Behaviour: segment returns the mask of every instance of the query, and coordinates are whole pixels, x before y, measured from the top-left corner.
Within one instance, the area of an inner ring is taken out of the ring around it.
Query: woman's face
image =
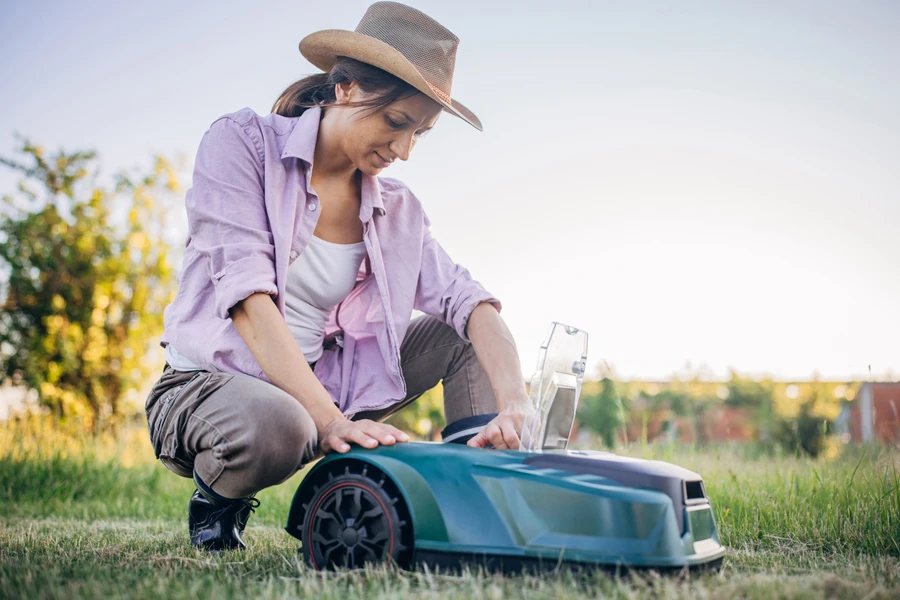
[[[395,101],[386,107],[375,111],[362,107],[339,107],[339,118],[340,146],[357,169],[368,175],[377,175],[396,159],[406,161],[419,138],[434,126],[442,110],[442,106],[420,92],[411,97]],[[337,103],[358,102],[368,100],[375,96],[364,92],[354,83],[336,85]]]

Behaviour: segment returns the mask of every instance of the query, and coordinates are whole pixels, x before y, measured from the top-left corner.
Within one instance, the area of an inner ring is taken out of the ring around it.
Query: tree
[[[42,148],[20,137],[23,162],[0,157],[0,163],[23,175],[16,194],[3,195],[4,213],[0,215],[0,272],[5,274],[0,290],[0,376],[37,391],[39,400],[59,417],[86,416],[96,428],[117,418],[123,396],[130,390],[138,389],[159,366],[145,360],[148,344],[155,343],[162,330],[163,308],[173,299],[176,283],[168,258],[170,248],[165,239],[165,199],[178,189],[177,177],[169,161],[155,156],[152,171],[136,179],[118,172],[111,187],[98,186],[99,170],[94,152],[58,152],[48,157]]]
[[[764,443],[769,440],[775,423],[773,411],[774,399],[774,387],[771,380],[765,379],[759,381],[740,377],[736,372],[732,371],[727,387],[728,393],[725,404],[732,407],[748,409],[751,413],[758,435],[758,439]]]
[[[825,449],[826,437],[833,428],[834,421],[840,412],[840,402],[828,386],[815,378],[804,386],[799,398],[788,398],[792,404],[790,414],[780,414],[775,432],[778,442],[787,450],[797,453],[801,451],[815,458]]]
[[[595,394],[586,394],[581,398],[578,410],[578,420],[581,425],[600,435],[606,448],[614,448],[616,433],[623,424],[623,412],[619,396],[616,390],[614,381],[608,377],[604,377],[600,382],[600,390]]]

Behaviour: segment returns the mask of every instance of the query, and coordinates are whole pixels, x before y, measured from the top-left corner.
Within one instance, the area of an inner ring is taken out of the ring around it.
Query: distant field
[[[830,459],[810,460],[786,456],[767,456],[746,448],[631,447],[619,453],[671,461],[703,474],[724,543],[730,548],[721,573],[680,579],[646,574],[621,578],[563,573],[540,577],[508,577],[469,573],[462,577],[377,570],[322,575],[309,570],[297,559],[298,542],[282,530],[291,497],[302,475],[260,494],[262,505],[252,517],[247,535],[250,551],[213,558],[190,549],[186,533],[186,506],[193,484],[170,473],[154,461],[142,427],[126,427],[118,438],[87,439],[63,434],[40,423],[0,426],[0,598],[110,598],[114,597],[277,598],[297,596],[323,598],[546,598],[569,597],[667,598],[900,598],[900,449],[844,448]]]

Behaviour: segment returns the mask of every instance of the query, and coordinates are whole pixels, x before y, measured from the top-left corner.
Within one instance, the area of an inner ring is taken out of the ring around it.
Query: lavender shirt
[[[186,196],[189,231],[177,295],[165,311],[165,329],[160,345],[172,344],[182,355],[207,370],[246,374],[269,381],[229,318],[230,308],[254,292],[270,293],[283,316],[288,266],[304,251],[317,224],[320,202],[309,184],[322,109],[315,107],[295,119],[277,115],[259,116],[248,108],[221,117],[212,124],[199,145],[191,187]],[[325,351],[314,367],[316,375],[344,415],[385,408],[403,399],[407,392],[400,366],[400,348],[414,309],[433,315],[454,328],[464,340],[469,313],[481,302],[491,302],[499,312],[502,304],[448,256],[429,231],[430,222],[419,201],[401,181],[362,174],[360,215],[368,257],[359,268],[356,285],[325,323]]]

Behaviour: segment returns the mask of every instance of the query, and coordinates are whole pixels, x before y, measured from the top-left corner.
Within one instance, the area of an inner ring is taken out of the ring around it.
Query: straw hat
[[[355,31],[330,29],[313,33],[303,38],[299,45],[300,52],[309,62],[326,72],[330,71],[339,56],[347,57],[375,66],[396,76],[443,106],[444,110],[464,120],[481,131],[483,127],[477,116],[459,102],[451,98],[451,88],[456,52],[459,40],[455,35],[430,17],[418,10],[400,3],[384,1],[371,4]]]

